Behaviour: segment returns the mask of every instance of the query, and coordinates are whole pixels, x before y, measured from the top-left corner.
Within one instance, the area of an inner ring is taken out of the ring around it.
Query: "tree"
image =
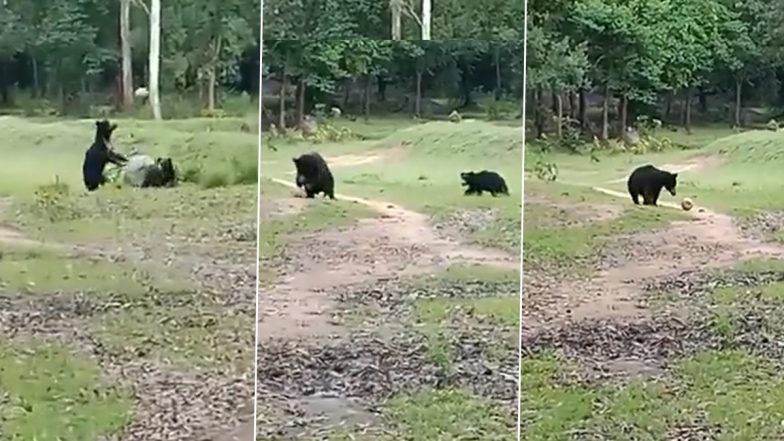
[[[150,13],[150,37],[149,60],[149,83],[150,103],[154,117],[157,121],[162,119],[160,103],[159,86],[160,41],[160,36],[161,32],[160,21],[161,5],[160,0],[151,0]]]

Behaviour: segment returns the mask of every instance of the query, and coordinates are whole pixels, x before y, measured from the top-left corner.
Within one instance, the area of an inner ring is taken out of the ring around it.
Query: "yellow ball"
[[[693,208],[693,202],[688,198],[684,198],[681,203],[681,206],[683,210],[688,211],[692,208]]]

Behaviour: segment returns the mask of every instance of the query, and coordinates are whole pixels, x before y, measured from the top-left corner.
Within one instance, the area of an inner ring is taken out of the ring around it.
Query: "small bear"
[[[630,175],[627,182],[627,189],[634,203],[639,205],[639,196],[642,195],[643,199],[643,205],[649,205],[656,206],[662,189],[665,188],[672,196],[676,196],[677,173],[671,173],[657,168],[649,164],[636,168]]]
[[[334,192],[334,178],[326,162],[320,154],[316,152],[312,152],[293,159],[296,169],[296,185],[300,188],[304,188],[308,198],[312,198],[317,194],[322,193],[331,199],[335,199]]]
[[[494,198],[498,194],[509,195],[508,188],[504,179],[496,172],[483,170],[477,173],[472,171],[461,173],[462,185],[467,187],[464,194],[469,195],[476,194],[481,195],[485,191],[489,192]]]

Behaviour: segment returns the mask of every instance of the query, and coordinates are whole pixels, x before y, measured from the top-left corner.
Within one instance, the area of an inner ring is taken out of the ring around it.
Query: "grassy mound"
[[[730,161],[735,162],[750,163],[768,166],[772,163],[780,163],[784,162],[784,132],[762,131],[750,131],[721,138],[705,146],[707,151],[714,152],[726,157]]]
[[[255,183],[257,174],[257,134],[240,130],[241,123],[238,119],[219,124],[209,119],[162,122],[129,120],[117,120],[118,127],[113,140],[114,148],[125,154],[135,151],[152,155],[164,155],[172,157],[186,179],[211,187],[238,183]],[[31,193],[35,187],[52,182],[56,175],[61,182],[75,188],[81,188],[81,168],[84,152],[92,141],[94,130],[94,120],[72,120],[40,121],[11,117],[1,117],[0,128],[5,137],[0,153],[14,161],[3,161],[0,165],[0,194]]]
[[[488,160],[513,157],[519,157],[522,144],[522,129],[518,127],[510,127],[477,120],[469,120],[458,124],[447,122],[432,122],[415,126],[399,131],[384,141],[387,143],[396,142],[410,146],[412,153],[425,156],[457,155],[463,158],[480,158]]]

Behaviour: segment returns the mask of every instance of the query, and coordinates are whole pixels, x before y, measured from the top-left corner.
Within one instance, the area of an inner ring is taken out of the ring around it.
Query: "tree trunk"
[[[378,100],[381,104],[386,102],[386,88],[387,84],[386,81],[382,75],[378,75],[380,76],[377,76],[378,90]]]
[[[619,106],[619,135],[622,139],[625,136],[628,119],[628,100],[626,94],[622,93],[620,97]]]
[[[222,39],[221,35],[218,35],[214,47],[213,59],[208,74],[208,110],[215,111],[216,101],[217,66],[220,58]]]
[[[422,40],[431,40],[431,0],[422,0]]]
[[[132,109],[134,96],[133,94],[132,63],[132,54],[130,42],[130,4],[131,0],[120,0],[120,31],[121,45],[122,67],[122,78],[121,82],[122,92],[121,96],[122,100],[122,109],[126,111]]]
[[[667,94],[666,98],[666,102],[665,119],[669,121],[671,117],[672,111],[672,106],[674,94],[674,91],[672,91]]]
[[[707,95],[704,89],[705,88],[701,86],[698,91],[700,111],[702,114],[706,114],[708,110],[707,99]]]
[[[691,87],[685,89],[685,99],[683,108],[684,110],[684,126],[688,134],[691,134]]]
[[[364,92],[364,111],[365,121],[369,120],[370,116],[370,100],[371,92],[370,94],[371,84],[371,75],[366,73],[365,77]]]
[[[494,95],[495,101],[499,101],[501,96],[501,79],[500,52],[500,41],[496,45],[494,53],[494,58],[496,81]]]
[[[545,127],[544,114],[543,110],[545,109],[544,96],[543,90],[540,86],[536,91],[535,95],[534,104],[535,113],[534,118],[535,125],[536,131],[535,136],[538,140],[542,137],[545,131]]]
[[[395,0],[390,1],[390,7],[392,15],[392,27],[391,32],[392,36],[392,40],[401,40],[401,10],[399,2]]]
[[[608,140],[608,123],[609,125],[608,119],[610,95],[611,94],[610,90],[609,85],[605,85],[604,88],[603,106],[602,111],[602,121],[601,136],[601,140],[604,141]]]
[[[152,107],[153,115],[156,120],[162,120],[159,91],[159,74],[160,52],[160,19],[161,5],[160,0],[151,0],[150,15],[150,36],[149,59],[149,91],[150,103]]]
[[[569,92],[568,96],[569,104],[569,116],[572,120],[576,120],[578,115],[577,114],[576,101],[576,97],[574,92],[572,91],[573,92]]]
[[[417,69],[416,76],[416,88],[415,107],[414,112],[416,117],[420,117],[421,103],[421,95],[422,75],[422,71]]]
[[[740,80],[736,80],[735,107],[735,113],[734,117],[735,121],[735,127],[741,127],[741,105],[742,87],[742,83]]]
[[[37,98],[40,94],[40,81],[39,77],[38,64],[36,56],[31,57],[33,76],[33,98]]]
[[[351,86],[352,81],[348,80],[345,80],[343,103],[343,111],[347,111],[349,104],[350,100],[350,96]]]
[[[560,139],[562,138],[563,116],[563,102],[561,94],[554,94],[556,101],[556,124],[557,124],[556,128],[557,138]]]
[[[304,122],[305,108],[306,85],[304,79],[300,79],[297,86],[297,126],[299,127]]]
[[[585,89],[581,88],[579,92],[579,117],[581,129],[585,130],[588,126],[587,111],[587,93]]]
[[[286,102],[286,90],[288,86],[288,77],[284,66],[284,70],[282,74],[282,83],[281,88],[279,94],[279,114],[278,127],[281,132],[284,132],[286,129],[285,114],[286,108],[285,104]]]

